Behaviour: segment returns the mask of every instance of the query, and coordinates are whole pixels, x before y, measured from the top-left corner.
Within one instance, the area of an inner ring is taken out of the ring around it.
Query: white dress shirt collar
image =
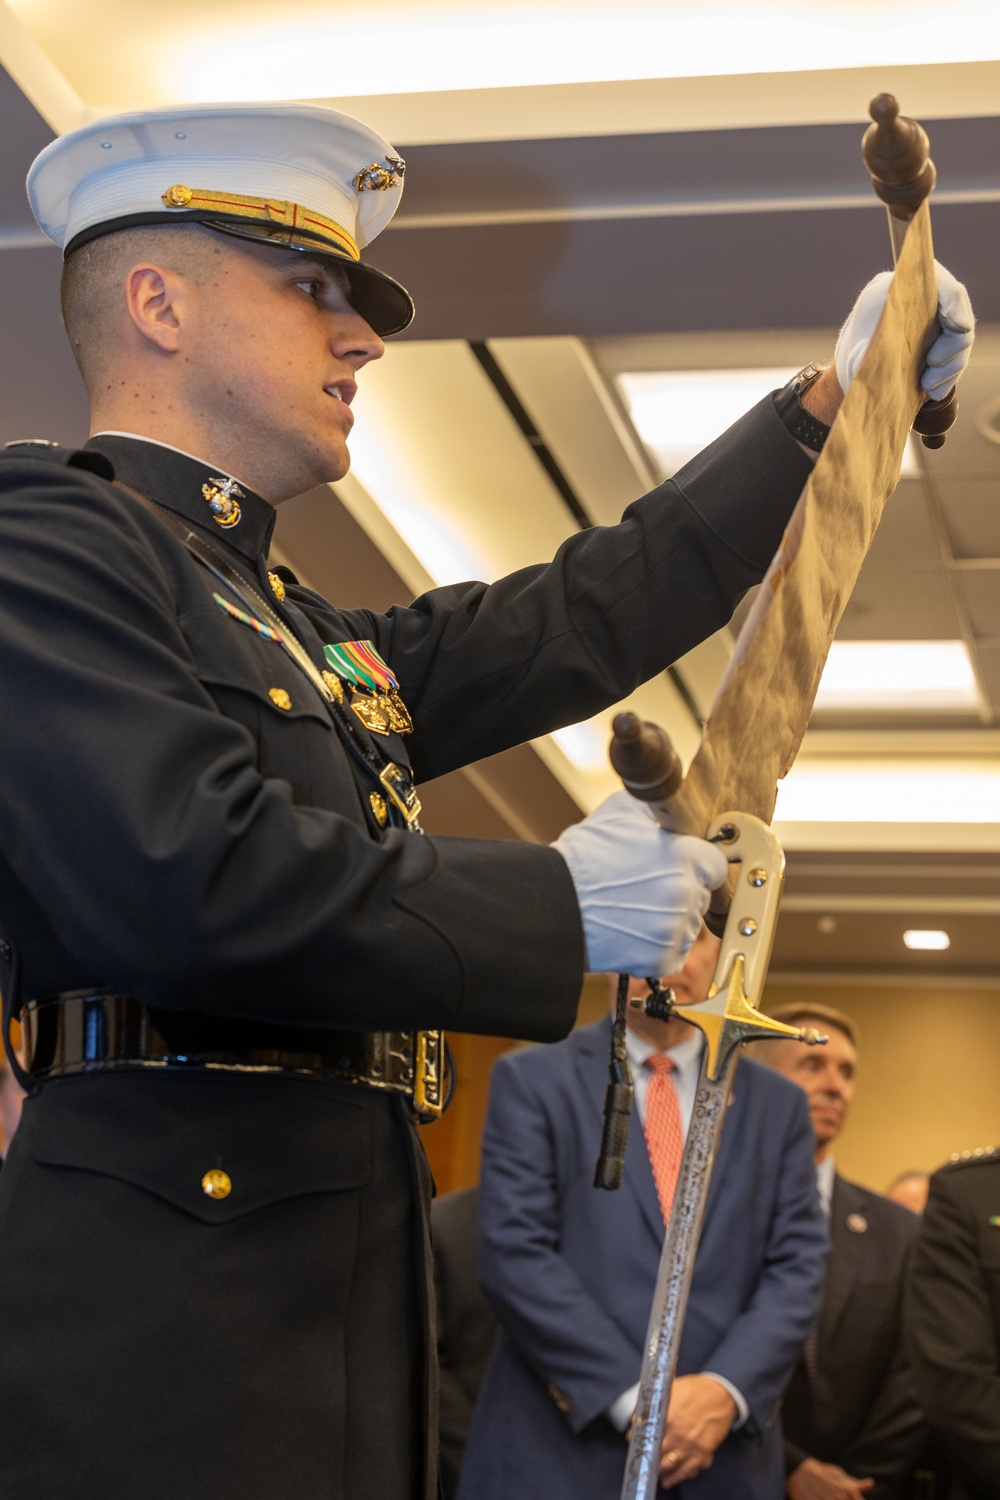
[[[835,1159],[832,1154],[828,1153],[816,1166],[817,1186],[820,1200],[825,1216],[829,1220],[831,1212],[832,1196],[836,1171]]]

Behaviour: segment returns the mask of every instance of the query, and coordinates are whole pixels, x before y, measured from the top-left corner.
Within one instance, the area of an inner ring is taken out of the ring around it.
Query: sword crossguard
[[[764,1014],[758,1008],[776,928],[784,870],[784,855],[775,833],[765,822],[748,814],[729,812],[720,815],[708,830],[709,839],[722,837],[739,863],[734,895],[722,937],[715,973],[706,1000],[696,1005],[674,1007],[673,1013],[701,1029],[707,1040],[707,1078],[719,1079],[734,1048],[750,1040],[786,1038],[817,1046],[827,1040],[814,1030],[790,1026]]]

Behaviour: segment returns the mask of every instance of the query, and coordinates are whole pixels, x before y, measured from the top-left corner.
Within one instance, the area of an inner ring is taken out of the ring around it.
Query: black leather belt
[[[76,991],[27,1003],[21,1013],[27,1071],[37,1080],[116,1068],[208,1069],[340,1080],[409,1096],[416,1116],[424,1121],[438,1118],[449,1104],[453,1069],[448,1064],[443,1032],[357,1032],[298,1029],[149,1007],[126,993]]]

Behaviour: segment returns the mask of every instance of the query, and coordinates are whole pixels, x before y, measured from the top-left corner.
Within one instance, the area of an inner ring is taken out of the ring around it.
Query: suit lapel
[[[849,1217],[856,1214],[867,1222],[868,1195],[863,1189],[836,1176],[834,1180],[830,1218],[831,1252],[828,1262],[826,1284],[818,1340],[821,1352],[825,1341],[831,1338],[843,1312],[867,1251],[866,1232],[853,1232],[848,1226]]]
[[[629,1191],[633,1195],[658,1246],[662,1245],[665,1229],[638,1109],[633,1109],[627,1141],[622,1191]],[[598,1118],[602,1117],[605,1092],[608,1082],[608,1061],[610,1053],[611,1022],[610,1018],[580,1034],[580,1040],[575,1063],[581,1074],[586,1097],[593,1101]]]

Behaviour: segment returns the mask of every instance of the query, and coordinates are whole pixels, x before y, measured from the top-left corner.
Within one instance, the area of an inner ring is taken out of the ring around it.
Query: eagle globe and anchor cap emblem
[[[372,163],[357,173],[352,182],[356,191],[385,191],[403,181],[405,173],[405,163],[403,158],[387,153],[385,167],[378,162]]]
[[[246,496],[235,479],[220,477],[212,477],[202,488],[201,492],[217,525],[224,528],[229,528],[238,524],[241,516],[241,511],[238,501]]]

